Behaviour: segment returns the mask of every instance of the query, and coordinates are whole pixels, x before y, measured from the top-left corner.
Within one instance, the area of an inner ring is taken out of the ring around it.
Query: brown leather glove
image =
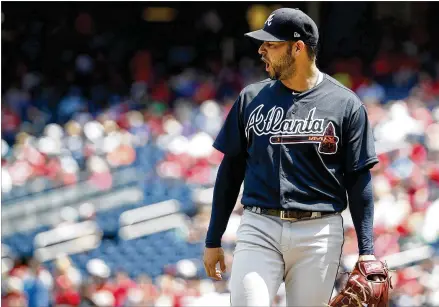
[[[329,306],[338,307],[362,307],[366,306],[381,307],[389,307],[389,288],[393,289],[390,276],[389,275],[389,270],[386,264],[378,260],[369,260],[367,261],[361,261],[357,262],[354,269],[351,273],[347,282],[344,288],[337,296],[333,298],[329,304]]]

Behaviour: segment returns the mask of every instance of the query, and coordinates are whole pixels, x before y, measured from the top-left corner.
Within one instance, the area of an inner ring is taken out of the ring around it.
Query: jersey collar
[[[276,81],[279,85],[278,86],[285,92],[289,93],[289,95],[296,97],[302,97],[307,95],[313,92],[319,88],[321,87],[321,86],[324,82],[326,78],[326,74],[322,72],[319,71],[319,75],[317,83],[315,86],[303,92],[295,91],[285,86],[280,80],[276,80]]]

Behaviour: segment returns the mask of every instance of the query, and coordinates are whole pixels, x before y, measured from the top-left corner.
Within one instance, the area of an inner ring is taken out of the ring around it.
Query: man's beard
[[[294,75],[296,70],[295,67],[295,59],[292,55],[292,45],[290,45],[287,50],[285,55],[282,56],[277,62],[278,63],[269,63],[271,64],[271,68],[269,72],[269,75],[270,79],[275,80],[282,80],[287,79]]]

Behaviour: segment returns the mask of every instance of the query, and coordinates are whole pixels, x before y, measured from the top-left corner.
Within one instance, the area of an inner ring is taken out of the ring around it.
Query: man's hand
[[[386,263],[378,260],[366,260],[372,257],[360,257],[354,268],[350,274],[344,287],[339,292],[330,302],[327,306],[336,307],[356,306],[360,307],[365,306],[389,306],[389,292],[392,287],[390,272]]]
[[[376,260],[376,257],[373,255],[360,255],[359,258],[358,262],[359,261],[365,261],[372,260]]]
[[[204,259],[203,257],[204,265],[205,269],[208,276],[216,280],[222,280],[221,272],[222,273],[226,272],[226,268],[224,260],[224,250],[220,247],[218,248],[205,248],[204,253]],[[219,261],[221,271],[216,269],[216,265]]]

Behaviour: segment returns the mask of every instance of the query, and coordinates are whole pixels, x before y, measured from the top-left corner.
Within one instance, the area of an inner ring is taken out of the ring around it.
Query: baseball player
[[[373,197],[370,170],[378,161],[374,147],[374,140],[365,107],[355,93],[318,69],[316,65],[316,48],[319,36],[317,26],[309,16],[297,9],[282,8],[273,12],[265,22],[263,29],[248,33],[247,37],[260,41],[259,53],[269,76],[266,80],[245,87],[236,100],[213,146],[225,154],[218,171],[214,190],[211,219],[206,239],[204,262],[207,275],[219,281],[226,270],[221,240],[244,180],[242,201],[245,210],[238,230],[230,281],[232,306],[270,306],[281,283],[285,282],[287,306],[322,306],[328,303],[331,297],[340,261],[344,239],[343,221],[340,213],[349,206],[358,238],[360,261],[375,260],[373,244]]]

